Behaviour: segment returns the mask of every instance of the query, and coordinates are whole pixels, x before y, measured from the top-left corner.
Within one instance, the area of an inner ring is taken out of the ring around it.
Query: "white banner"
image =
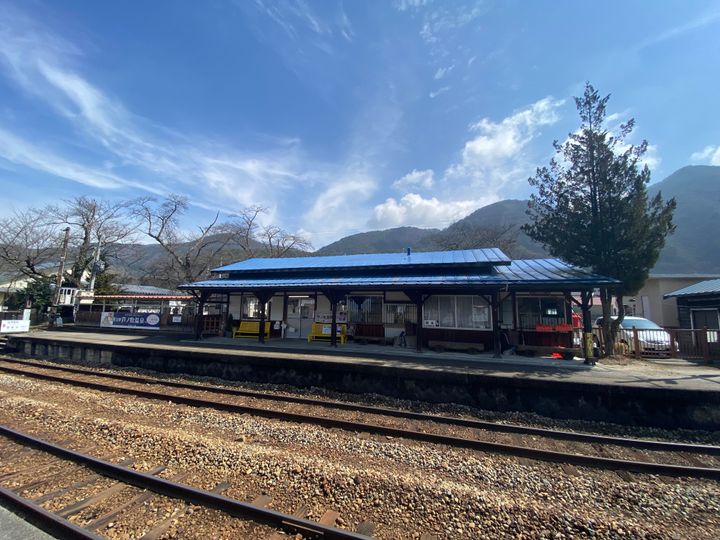
[[[2,320],[0,323],[0,333],[16,333],[29,332],[30,326],[30,320]]]

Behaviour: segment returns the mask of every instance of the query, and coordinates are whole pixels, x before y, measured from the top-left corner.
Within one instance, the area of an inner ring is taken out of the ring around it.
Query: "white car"
[[[620,324],[617,341],[627,346],[632,352],[634,345],[633,327],[638,330],[638,337],[641,353],[669,355],[671,352],[671,335],[661,327],[655,323],[642,317],[626,316]],[[602,326],[603,317],[596,319],[596,325],[598,328]],[[615,319],[618,317],[611,317]]]

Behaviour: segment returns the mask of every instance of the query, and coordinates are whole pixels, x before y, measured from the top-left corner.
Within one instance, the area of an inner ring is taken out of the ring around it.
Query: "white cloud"
[[[546,97],[498,121],[484,118],[470,126],[471,137],[464,145],[459,162],[450,165],[440,179],[436,179],[433,170],[414,170],[394,183],[393,188],[433,187],[432,197],[427,198],[415,192],[406,194],[398,199],[392,197],[375,206],[369,225],[383,228],[407,225],[430,227],[444,227],[480,207],[497,201],[507,196],[508,191],[522,186],[537,165],[536,156],[530,155],[529,144],[541,134],[541,128],[556,123],[560,118],[560,109],[565,101]]]
[[[527,145],[540,134],[540,127],[556,123],[560,118],[558,109],[564,104],[564,100],[555,100],[550,97],[546,97],[526,108],[517,111],[497,123],[485,117],[470,127],[472,131],[480,134],[466,142],[462,154],[462,162],[449,168],[449,173],[454,176],[458,175],[475,176],[495,167],[507,164],[512,160],[516,160]]]
[[[442,201],[435,197],[425,198],[415,193],[408,193],[398,200],[391,197],[374,208],[372,217],[369,223],[370,227],[388,228],[402,226],[433,227],[443,228],[447,226],[470,213],[480,206],[487,203],[481,200]]]
[[[378,185],[376,180],[366,171],[361,167],[354,167],[350,166],[346,171],[323,180],[316,191],[319,193],[303,217],[303,233],[309,237],[315,246],[321,246],[352,232],[356,232],[365,225],[367,215],[363,206],[377,190]]]
[[[656,145],[648,145],[646,152],[643,156],[639,161],[641,166],[647,165],[650,170],[656,170],[659,166],[662,160],[658,154],[658,149]]]
[[[444,67],[438,68],[434,75],[434,79],[437,80],[443,79],[445,77],[454,69],[455,65],[454,64],[447,67]]]
[[[720,145],[717,146],[709,145],[702,150],[694,153],[690,156],[690,161],[697,163],[707,163],[711,165],[715,165],[720,166]]]
[[[429,95],[430,98],[433,99],[449,91],[451,87],[447,86],[444,86],[435,91],[430,92]]]
[[[433,187],[434,183],[434,171],[429,169],[425,170],[420,170],[414,169],[414,170],[398,179],[392,184],[394,189],[403,190],[409,188],[418,188],[429,189]]]
[[[130,180],[103,169],[102,167],[89,167],[64,158],[51,151],[38,146],[12,134],[0,127],[0,157],[13,164],[31,168],[41,172],[59,177],[91,187],[102,189],[116,189],[122,187],[131,187],[154,193],[162,192],[152,185],[138,181]]]
[[[0,69],[27,94],[38,99],[68,123],[77,136],[73,137],[71,151],[61,155],[59,144],[54,150],[33,142],[32,135],[24,137],[10,125],[0,126],[0,159],[99,189],[133,188],[156,194],[166,194],[171,191],[185,193],[199,207],[237,211],[239,207],[255,204],[274,209],[280,192],[293,192],[316,168],[329,169],[330,165],[312,163],[303,156],[296,139],[263,141],[269,149],[261,152],[227,148],[224,144],[174,132],[131,113],[122,105],[84,77],[74,64],[82,57],[81,50],[12,10],[8,16],[0,20]],[[310,18],[306,23],[318,31]],[[89,151],[77,152],[78,145]]]

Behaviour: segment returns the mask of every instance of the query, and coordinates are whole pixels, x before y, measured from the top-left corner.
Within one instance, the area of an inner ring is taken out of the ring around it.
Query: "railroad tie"
[[[66,464],[68,465],[61,470],[25,484],[12,488],[12,491],[19,494],[38,487],[55,480],[59,477],[65,476],[73,472],[77,471],[78,467],[74,464]],[[36,477],[41,476],[55,465],[50,465],[36,472]]]
[[[356,530],[357,533],[363,535],[367,536],[372,537],[374,533],[376,528],[376,524],[370,521],[365,520],[359,524]]]
[[[272,498],[266,494],[262,494],[258,496],[250,503],[254,506],[262,507],[266,507],[270,505]]]
[[[177,511],[166,518],[158,524],[151,530],[140,538],[140,540],[157,540],[162,537],[173,524],[174,521],[183,517],[187,512],[191,505],[187,503],[182,503]],[[213,493],[219,494],[227,490],[231,485],[227,482],[221,482],[210,491]]]
[[[156,493],[146,490],[118,507],[100,516],[94,520],[84,525],[83,528],[92,531],[102,528],[110,523],[123,513],[142,505],[157,495]],[[180,482],[184,480],[189,476],[189,472],[183,472],[171,477],[171,481]]]
[[[47,501],[67,493],[71,491],[91,484],[103,477],[95,472],[68,486],[38,497],[32,498],[31,501],[39,505]],[[129,466],[135,461],[129,457],[118,464],[122,466]]]
[[[86,508],[111,497],[133,486],[123,482],[117,482],[101,492],[71,504],[57,511],[56,514],[61,517],[67,518],[80,512]],[[148,474],[155,475],[163,471],[166,468],[163,466],[159,466],[148,471]]]
[[[323,514],[318,522],[321,524],[331,526],[335,526],[336,521],[340,514],[338,512],[331,510],[326,510]]]

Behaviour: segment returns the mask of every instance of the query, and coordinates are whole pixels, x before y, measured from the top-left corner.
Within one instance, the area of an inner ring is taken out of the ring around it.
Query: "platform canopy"
[[[394,290],[421,289],[430,291],[479,289],[492,290],[547,290],[571,292],[602,287],[614,287],[621,283],[617,280],[599,275],[555,259],[542,259],[512,260],[497,248],[468,250],[409,253],[391,253],[339,256],[276,258],[254,258],[214,269],[219,278],[182,285],[179,289],[214,292],[273,290],[277,291],[342,289],[347,290]]]

